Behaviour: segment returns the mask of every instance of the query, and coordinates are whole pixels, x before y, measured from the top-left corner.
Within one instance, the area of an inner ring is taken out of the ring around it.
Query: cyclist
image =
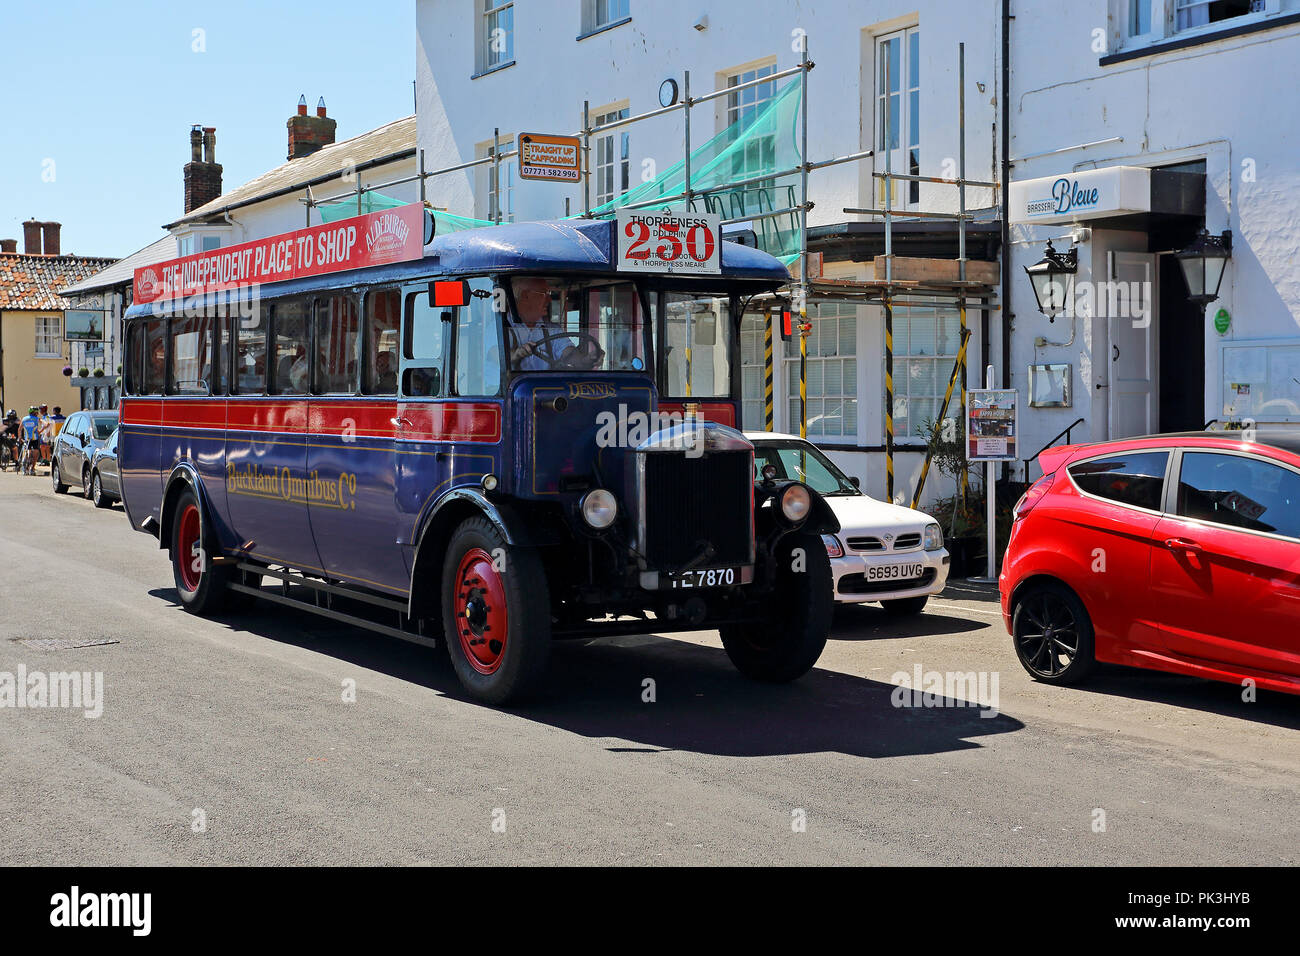
[[[0,426],[0,445],[7,456],[4,465],[12,461],[17,471],[21,428],[20,421],[14,409],[9,409]]]
[[[39,453],[39,433],[40,421],[37,406],[29,406],[28,413],[21,421],[22,443],[22,450],[20,458],[22,465],[22,473],[34,476],[36,459]]]

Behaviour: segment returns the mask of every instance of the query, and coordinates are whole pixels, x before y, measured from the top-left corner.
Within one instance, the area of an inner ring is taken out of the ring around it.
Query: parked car
[[[51,456],[51,477],[54,493],[64,494],[70,485],[79,483],[83,494],[88,498],[92,496],[92,458],[95,450],[104,446],[117,427],[119,414],[115,411],[79,411],[68,417],[54,443]]]
[[[794,436],[764,432],[745,433],[755,447],[755,466],[761,478],[767,467],[775,480],[799,479],[823,495],[841,524],[839,535],[823,535],[833,570],[835,600],[840,603],[880,602],[887,611],[912,615],[923,610],[930,596],[941,592],[946,585],[950,560],[939,525],[925,513],[872,498],[864,493],[814,444]]]
[[[121,489],[118,456],[118,440],[120,429],[116,427],[103,446],[95,449],[91,461],[91,498],[97,508],[109,508],[113,502],[121,500]]]
[[[1238,683],[1249,678],[1262,688],[1300,694],[1300,434],[1260,430],[1254,437],[1240,431],[1177,434],[1050,449],[1039,457],[1045,473],[1018,502],[999,583],[1003,616],[1021,664],[1035,679],[1056,685],[1082,682],[1101,661]]]

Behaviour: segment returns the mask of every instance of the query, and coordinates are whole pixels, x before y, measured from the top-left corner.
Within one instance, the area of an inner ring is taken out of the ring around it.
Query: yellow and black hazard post
[[[966,308],[966,299],[964,293],[959,300],[960,326],[960,346],[958,361],[960,365],[960,404],[959,415],[963,430],[965,426],[967,403],[967,382],[966,343],[969,333]],[[963,503],[967,500],[969,477],[967,470],[963,469],[961,473],[961,499]],[[945,400],[945,411],[947,405]]]
[[[764,328],[765,332],[764,357],[764,431],[772,432],[774,427],[773,408],[773,334],[771,316],[770,312],[765,314]]]
[[[800,378],[799,385],[800,407],[800,438],[807,439],[806,393],[807,371],[807,339],[811,332],[812,324],[808,322],[806,306],[800,308],[800,323],[799,327],[800,345]]]
[[[893,504],[895,483],[894,474],[894,396],[893,373],[893,313],[891,299],[887,295],[884,300],[885,332],[885,436],[886,468],[886,500]]]

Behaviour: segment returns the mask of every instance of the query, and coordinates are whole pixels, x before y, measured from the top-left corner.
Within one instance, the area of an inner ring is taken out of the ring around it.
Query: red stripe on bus
[[[501,438],[501,406],[494,403],[405,402],[398,406],[398,416],[411,424],[404,423],[400,438],[407,440],[474,441],[496,442]]]
[[[346,433],[357,437],[433,441],[477,441],[494,442],[501,439],[501,406],[485,402],[399,402],[394,397],[371,400],[299,399],[284,401],[270,401],[254,399],[178,398],[168,400],[127,398],[120,401],[120,422],[125,425],[220,430],[261,433],[339,435]],[[395,419],[406,419],[401,430],[395,426]]]

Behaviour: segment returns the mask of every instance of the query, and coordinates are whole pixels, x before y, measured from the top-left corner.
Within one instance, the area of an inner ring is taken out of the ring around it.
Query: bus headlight
[[[925,527],[923,537],[924,549],[928,551],[939,550],[943,548],[943,536],[941,528],[938,524],[930,524]]]
[[[810,512],[811,506],[811,497],[807,488],[800,484],[794,484],[787,487],[780,496],[780,505],[783,516],[792,524],[796,524],[804,520]]]
[[[617,515],[617,501],[612,493],[604,489],[594,489],[586,494],[580,501],[580,512],[584,520],[592,528],[596,530],[604,530],[612,525]]]

